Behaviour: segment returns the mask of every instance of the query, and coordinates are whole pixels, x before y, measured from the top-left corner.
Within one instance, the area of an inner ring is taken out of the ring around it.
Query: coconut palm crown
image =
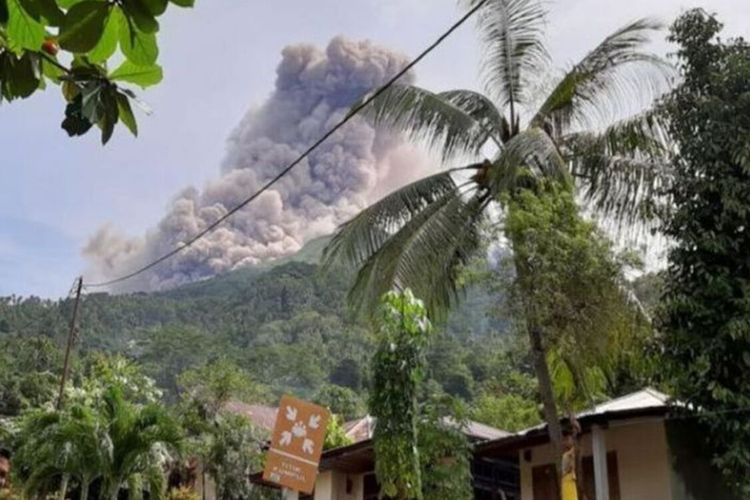
[[[544,41],[546,10],[537,0],[488,0],[476,14],[484,51],[481,72],[486,94],[464,89],[437,93],[412,85],[394,85],[364,111],[374,124],[403,132],[408,138],[427,145],[447,165],[473,161],[471,165],[439,169],[437,173],[403,187],[370,206],[339,229],[323,255],[326,263],[345,262],[359,271],[349,299],[361,312],[370,311],[389,288],[410,288],[425,301],[432,315],[446,311],[457,298],[459,268],[480,248],[483,223],[489,212],[502,214],[506,198],[547,178],[572,188],[591,212],[618,223],[634,223],[648,217],[651,203],[669,177],[667,138],[656,113],[648,107],[668,88],[673,73],[666,61],[647,51],[649,39],[663,27],[649,18],[635,21],[614,32],[566,71],[555,71]],[[468,0],[469,7],[477,6],[480,0]]]

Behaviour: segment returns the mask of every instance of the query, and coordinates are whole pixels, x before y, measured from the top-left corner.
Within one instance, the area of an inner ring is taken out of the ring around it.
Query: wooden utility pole
[[[63,371],[61,377],[57,405],[58,410],[62,409],[64,394],[64,390],[68,375],[70,362],[70,355],[77,334],[78,318],[80,304],[80,300],[83,282],[83,278],[79,277],[77,281],[74,305],[71,319],[69,327],[69,331],[64,359]]]

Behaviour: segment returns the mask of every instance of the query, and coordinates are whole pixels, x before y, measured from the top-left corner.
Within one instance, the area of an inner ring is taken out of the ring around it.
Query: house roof
[[[645,389],[617,398],[611,400],[598,405],[589,410],[579,413],[579,417],[590,415],[629,410],[648,408],[665,407],[669,402],[669,396],[652,388],[645,388]]]
[[[347,435],[356,443],[364,441],[372,438],[376,422],[375,418],[369,415],[363,417],[355,420],[349,421],[344,424],[344,429]],[[463,424],[463,432],[471,439],[475,441],[483,441],[500,438],[512,434],[508,432],[479,422],[469,420]],[[447,418],[443,422],[451,426],[458,426],[459,424],[454,420]]]
[[[278,412],[278,408],[255,404],[248,404],[237,401],[229,401],[224,408],[228,411],[240,415],[246,416],[254,425],[267,431],[272,432],[275,425]]]
[[[576,417],[585,432],[594,424],[605,424],[613,421],[649,417],[665,417],[671,409],[668,396],[650,387],[639,391],[607,401],[587,410],[578,413]],[[543,444],[549,441],[546,423],[531,428],[477,445],[477,453],[483,456],[506,456],[514,454],[521,448]],[[566,417],[561,422],[567,421]]]
[[[364,417],[346,422],[343,425],[346,435],[356,443],[368,440],[372,438],[374,429],[374,418],[369,415],[364,416]]]
[[[467,436],[475,441],[486,441],[500,438],[512,435],[512,433],[475,421],[469,420],[465,422],[462,430]],[[451,418],[447,418],[443,421],[449,425],[458,425]]]

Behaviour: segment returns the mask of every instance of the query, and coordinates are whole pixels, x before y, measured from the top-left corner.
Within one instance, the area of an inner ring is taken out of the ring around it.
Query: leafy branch
[[[170,3],[180,7],[192,7],[195,0],[0,0],[0,102],[27,98],[51,84],[59,86],[66,103],[62,128],[71,136],[84,135],[95,125],[101,130],[102,143],[108,143],[118,122],[122,123],[133,135],[137,135],[137,122],[130,102],[137,102],[135,92],[122,84],[133,84],[145,89],[162,81],[163,72],[157,61],[159,52],[156,34],[160,27],[158,19],[167,9]],[[113,71],[108,68],[112,60],[123,60]]]

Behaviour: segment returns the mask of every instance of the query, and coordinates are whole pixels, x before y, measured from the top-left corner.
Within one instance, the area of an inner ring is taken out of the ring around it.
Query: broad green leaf
[[[99,41],[96,45],[87,55],[88,59],[92,62],[97,63],[102,63],[108,60],[114,53],[117,47],[119,35],[119,18],[123,16],[122,12],[118,6],[114,6],[111,11],[107,21],[105,25],[103,33]]]
[[[141,66],[135,65],[132,61],[126,60],[122,65],[109,75],[111,80],[124,81],[138,85],[144,88],[158,84],[163,79],[163,73],[162,69],[159,65],[155,64],[147,66]]]
[[[67,13],[60,30],[59,43],[62,48],[71,52],[84,53],[91,51],[97,44],[102,37],[110,10],[110,4],[93,0],[87,0],[74,5]]]
[[[42,73],[45,77],[55,82],[55,83],[59,83],[61,77],[65,75],[62,69],[48,61],[42,58],[40,61]]]
[[[84,0],[56,0],[59,5],[59,6],[65,9],[69,9],[70,8],[74,5]]]
[[[61,26],[64,19],[65,13],[60,8],[55,0],[36,0],[37,6],[42,16],[53,26]]]
[[[103,86],[97,83],[89,83],[82,88],[81,93],[82,100],[81,107],[81,114],[88,120],[93,123],[98,122],[102,114],[103,109],[102,104]]]
[[[159,24],[153,15],[143,2],[142,0],[122,0],[122,6],[125,13],[135,24],[139,30],[144,33],[151,34],[156,33],[159,29]]]
[[[134,136],[138,135],[137,123],[132,110],[128,97],[124,94],[118,93],[116,97],[119,111],[119,119],[130,131]]]
[[[8,18],[9,14],[8,9],[7,0],[0,0],[0,24],[5,24],[8,22]]]
[[[193,7],[195,2],[195,0],[170,0],[171,2],[172,3],[180,7]]]
[[[19,0],[20,4],[28,14],[36,20],[42,22],[46,21],[49,24],[53,26],[60,26],[64,18],[64,13],[59,7],[55,0]]]
[[[103,144],[107,144],[111,137],[119,117],[119,109],[116,90],[113,87],[101,88],[100,95],[100,116],[97,124],[102,131],[101,140]]]
[[[9,100],[16,98],[25,98],[31,95],[38,89],[40,84],[39,65],[38,56],[31,53],[27,53],[19,59],[11,54],[7,54],[3,59],[2,72],[4,79],[4,91],[5,97]]]
[[[168,0],[141,0],[150,13],[154,16],[158,16],[162,15],[165,11],[168,5]]]
[[[8,45],[10,49],[19,54],[25,49],[35,51],[40,49],[46,34],[44,26],[39,22],[33,19],[21,6],[17,0],[8,0],[9,18],[7,28]]]
[[[158,57],[159,52],[155,35],[153,34],[146,34],[140,31],[124,16],[120,16],[118,30],[121,50],[127,59],[137,65],[144,66],[148,66],[154,64]]]
[[[62,85],[62,91],[63,95],[67,102],[72,102],[80,93],[80,89],[77,84],[70,80],[65,80]]]

